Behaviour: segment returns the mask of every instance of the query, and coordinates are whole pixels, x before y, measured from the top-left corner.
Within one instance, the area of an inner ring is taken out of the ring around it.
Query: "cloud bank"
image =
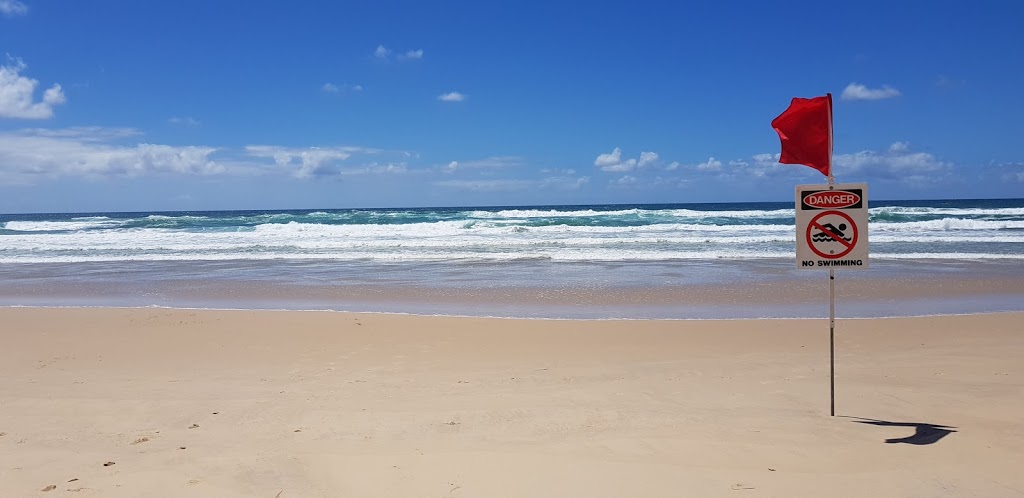
[[[17,0],[0,0],[0,14],[10,17],[21,15],[26,15],[28,12],[28,7],[23,3]]]
[[[623,161],[621,148],[615,147],[612,152],[608,153],[599,154],[594,161],[594,165],[604,172],[627,172],[639,169],[648,168],[657,165],[660,159],[658,153],[645,151],[640,153],[639,159],[630,158]]]
[[[60,130],[44,130],[32,129],[0,134],[0,169],[8,182],[25,183],[39,177],[84,176],[135,176],[147,173],[212,174],[225,172],[227,168],[209,157],[218,149],[204,146],[174,146],[146,143],[124,145],[117,143],[124,139],[139,136],[138,131],[130,129],[71,128]]]

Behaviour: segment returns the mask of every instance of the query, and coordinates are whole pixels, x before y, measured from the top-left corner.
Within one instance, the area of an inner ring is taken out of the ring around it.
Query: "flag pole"
[[[834,322],[835,312],[834,283],[835,283],[834,270],[830,268],[829,279],[830,309],[830,399],[830,416],[835,416],[835,375],[834,342]]]
[[[830,416],[835,416],[835,366],[834,343],[835,313],[835,284],[834,269],[830,267],[829,272],[829,298],[830,302],[829,307],[830,351]],[[833,146],[833,130],[832,99],[831,94],[827,93],[828,102],[829,144],[828,185],[831,191],[834,187],[834,178],[832,172]]]

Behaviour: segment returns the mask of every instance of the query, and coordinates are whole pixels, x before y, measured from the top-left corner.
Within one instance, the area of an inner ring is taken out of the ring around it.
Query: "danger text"
[[[855,205],[860,201],[860,196],[854,193],[842,191],[836,192],[822,192],[811,194],[805,197],[804,201],[808,206],[818,207],[837,208]]]

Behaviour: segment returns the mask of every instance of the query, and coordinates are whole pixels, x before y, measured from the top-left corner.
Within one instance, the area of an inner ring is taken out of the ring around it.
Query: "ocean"
[[[233,211],[28,214],[0,214],[0,306],[153,306],[229,308],[311,309],[562,318],[679,318],[817,316],[818,305],[751,297],[756,303],[745,307],[743,291],[781,282],[798,287],[812,285],[828,272],[796,269],[793,202],[757,203]],[[1024,199],[994,200],[871,201],[869,213],[870,269],[836,272],[856,280],[1010,278],[1024,277]],[[970,303],[979,293],[957,305],[942,304],[944,313],[1024,309],[1014,293],[995,304]],[[850,316],[929,314],[924,304],[896,312],[873,308],[851,311]],[[697,295],[700,290],[733,289],[725,303]],[[664,295],[681,292],[692,295],[667,299]]]

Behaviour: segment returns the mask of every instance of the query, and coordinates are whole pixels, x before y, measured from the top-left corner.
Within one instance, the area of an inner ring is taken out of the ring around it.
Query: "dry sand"
[[[837,329],[837,417],[828,416],[828,333],[826,320],[678,321],[551,321],[295,312],[13,308],[0,311],[0,496],[423,496],[427,497],[574,496],[1021,496],[1024,489],[1024,313],[839,321]]]

